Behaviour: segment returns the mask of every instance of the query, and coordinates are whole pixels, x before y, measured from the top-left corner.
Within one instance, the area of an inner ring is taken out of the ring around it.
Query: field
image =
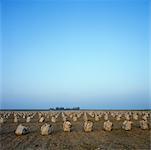
[[[0,149],[3,150],[134,150],[147,150],[151,149],[150,136],[150,131],[151,127],[150,120],[150,112],[136,111],[137,112],[127,111],[86,111],[88,112],[80,111],[70,111],[66,112],[0,112],[0,117],[4,119],[4,122],[0,124],[1,125],[0,130]],[[53,127],[53,131],[50,135],[44,136],[41,135],[40,128],[44,123],[50,123]],[[27,134],[19,136],[15,135],[15,131],[19,123],[29,128],[30,132]],[[133,122],[131,131],[126,131],[121,128],[122,124],[125,120],[125,114],[129,114],[130,120]],[[84,114],[86,114],[88,120],[92,121],[94,126],[93,127],[93,131],[89,132],[84,132],[83,126],[84,122]],[[109,120],[113,123],[113,127],[112,131],[105,131],[103,128],[103,123],[105,122],[104,117],[106,113]],[[72,123],[71,132],[63,132],[63,120],[64,116],[68,120]],[[139,121],[142,120],[142,116],[147,115],[147,120],[149,125],[149,129],[144,130],[140,128]],[[133,119],[133,113],[136,113],[138,116],[138,120]],[[51,117],[56,115],[56,122],[52,122]],[[40,116],[45,118],[44,122],[39,122]],[[77,121],[73,121],[74,114],[78,115],[77,116]],[[95,121],[95,115],[99,115],[99,121]],[[31,118],[30,122],[26,122],[27,116],[30,116]],[[121,114],[120,120],[116,120],[116,117]],[[17,122],[14,122],[14,116],[17,116]]]

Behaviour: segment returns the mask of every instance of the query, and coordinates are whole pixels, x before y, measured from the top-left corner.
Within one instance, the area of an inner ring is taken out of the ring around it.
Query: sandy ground
[[[0,130],[0,150],[134,150],[132,149],[139,150],[147,150],[151,149],[150,137],[151,133],[150,130],[143,130],[139,128],[139,121],[134,121],[133,127],[131,131],[124,131],[121,127],[123,120],[117,122],[114,118],[110,117],[110,121],[114,124],[112,132],[108,132],[103,130],[103,124],[104,120],[103,117],[100,121],[96,122],[89,115],[89,119],[93,121],[94,125],[93,132],[87,133],[83,132],[83,115],[76,123],[71,120],[72,126],[72,132],[68,133],[63,132],[62,125],[63,122],[60,114],[56,123],[52,123],[49,118],[44,121],[51,124],[54,126],[54,131],[51,135],[45,136],[40,135],[40,127],[45,123],[38,123],[38,115],[34,115],[36,116],[27,124],[25,119],[20,119],[18,123],[13,123],[13,116],[11,116],[7,122],[1,125]],[[20,123],[30,128],[30,133],[22,136],[16,136],[14,133],[15,130]]]

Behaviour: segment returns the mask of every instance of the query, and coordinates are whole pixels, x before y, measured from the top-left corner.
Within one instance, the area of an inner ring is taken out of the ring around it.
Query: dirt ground
[[[111,116],[109,120],[113,122],[113,131],[109,132],[103,130],[103,124],[104,120],[103,118],[97,122],[93,120],[95,119],[88,116],[90,121],[91,119],[94,123],[93,132],[87,133],[83,132],[83,116],[80,117],[77,122],[73,122],[70,118],[72,125],[72,131],[69,133],[64,132],[62,126],[63,122],[60,114],[56,123],[52,123],[48,117],[45,122],[52,124],[54,128],[54,132],[51,135],[45,136],[40,135],[40,127],[45,123],[38,123],[38,115],[35,115],[33,119],[32,118],[30,123],[26,123],[26,119],[19,119],[19,123],[13,123],[13,116],[10,116],[7,122],[1,124],[0,131],[0,150],[147,150],[151,149],[151,145],[150,141],[151,139],[150,135],[151,135],[150,129],[148,130],[143,130],[139,128],[139,120],[135,121],[133,119],[133,125],[131,131],[126,131],[120,128],[124,119],[117,121],[113,118]],[[30,127],[30,133],[20,136],[16,136],[14,132],[17,127],[20,123],[25,126]]]

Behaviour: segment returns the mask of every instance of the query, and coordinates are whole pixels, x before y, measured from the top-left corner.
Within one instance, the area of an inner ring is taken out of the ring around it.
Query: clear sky
[[[149,0],[75,0],[57,0],[7,0],[1,0],[1,38],[2,47],[1,54],[1,108],[46,108],[60,106],[69,107],[80,106],[81,108],[104,109],[140,109],[149,108],[149,17]]]

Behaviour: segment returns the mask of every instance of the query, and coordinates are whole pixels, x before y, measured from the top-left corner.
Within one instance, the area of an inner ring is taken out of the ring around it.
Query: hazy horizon
[[[150,79],[149,65],[150,61],[149,44],[149,20],[150,16],[149,12],[150,6],[149,0],[109,0],[105,1],[87,0],[70,1],[66,0],[59,1],[47,0],[20,0],[3,0],[0,2],[1,34],[0,41],[2,49],[0,54],[1,58],[0,71],[1,71],[0,78],[1,82],[0,103],[2,109],[24,109],[58,107],[77,107],[90,109],[149,109],[151,105],[150,100],[150,93],[149,89]]]

